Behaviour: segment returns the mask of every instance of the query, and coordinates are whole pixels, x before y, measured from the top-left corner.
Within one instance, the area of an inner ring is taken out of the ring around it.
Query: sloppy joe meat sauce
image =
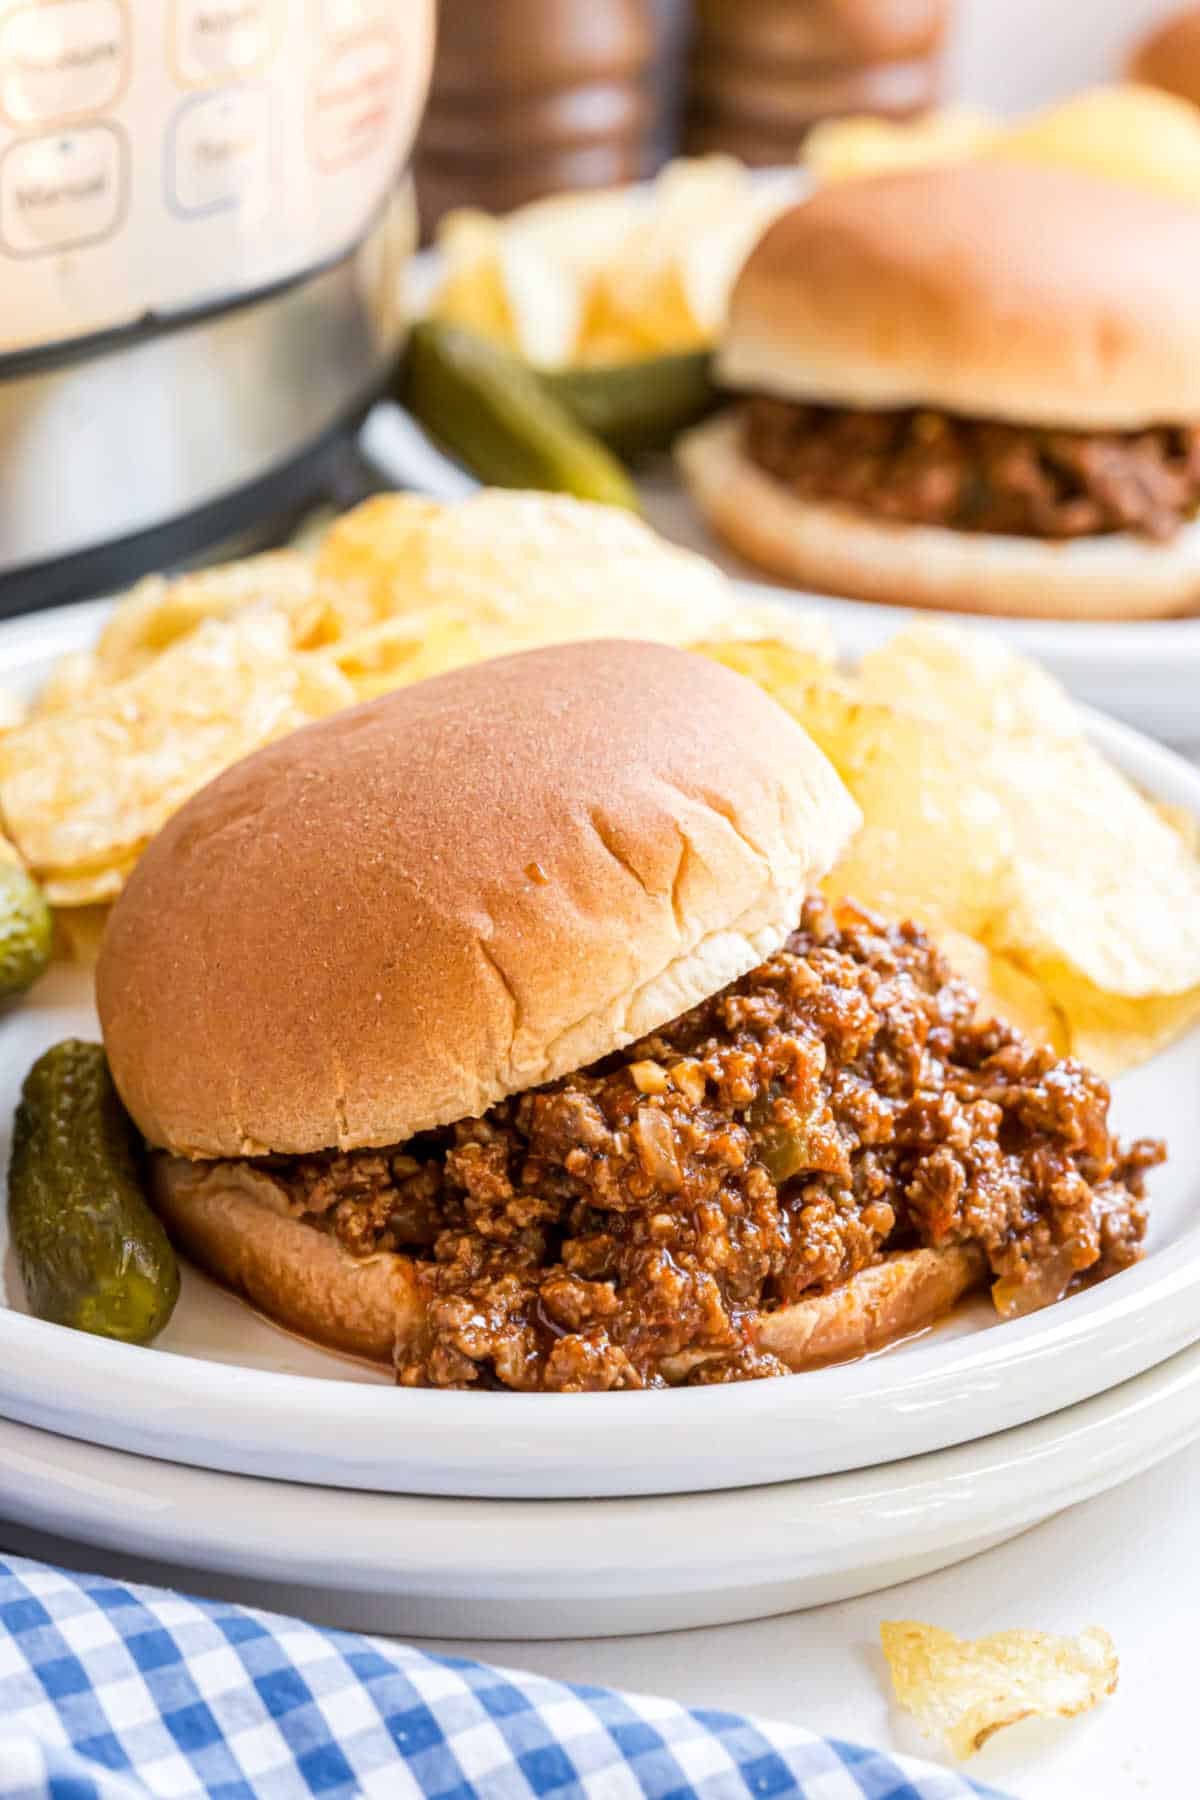
[[[768,396],[752,396],[743,414],[744,446],[749,458],[803,499],[844,504],[886,520],[990,533],[1060,540],[1129,530],[1156,541],[1170,540],[1200,507],[1200,423],[1124,432],[1083,432],[965,418],[930,409],[866,410],[795,403]]]
[[[980,1245],[988,1258],[998,1311],[1017,1314],[1057,1299],[1076,1283],[1104,1279],[1137,1259],[1144,1233],[1143,1170],[1162,1159],[1162,1146],[1142,1141],[1123,1152],[1108,1131],[1106,1084],[1074,1061],[1029,1045],[1004,1024],[978,1021],[976,994],[951,972],[921,930],[812,898],[782,951],[674,1023],[596,1065],[396,1148],[270,1160],[293,1214],[336,1237],[354,1255],[396,1250],[415,1258],[428,1309],[422,1340],[398,1350],[402,1384],[571,1391],[664,1386],[672,1358],[696,1351],[688,1381],[728,1380],[787,1372],[753,1344],[755,1315],[830,1291],[886,1254],[919,1246]]]

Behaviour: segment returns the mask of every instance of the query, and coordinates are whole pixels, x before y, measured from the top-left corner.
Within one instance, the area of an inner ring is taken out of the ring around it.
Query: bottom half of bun
[[[159,1155],[154,1164],[154,1202],[175,1243],[200,1266],[283,1327],[334,1349],[391,1365],[399,1349],[418,1344],[426,1315],[416,1263],[401,1254],[383,1253],[360,1258],[345,1252],[334,1238],[287,1214],[283,1190],[268,1174],[237,1163],[199,1164]],[[797,1371],[860,1356],[929,1325],[987,1277],[986,1258],[973,1246],[904,1251],[864,1270],[836,1290],[760,1315],[753,1334],[756,1346]],[[698,1365],[715,1360],[717,1353],[700,1347],[668,1359],[663,1368],[668,1380],[681,1381]]]
[[[731,410],[687,434],[677,448],[677,458],[693,498],[715,533],[743,557],[782,580],[817,591],[890,604],[1029,618],[1132,620],[1184,615],[1200,610],[1200,524],[1187,525],[1171,542],[1157,543],[1126,533],[1064,541],[977,533],[877,519],[843,505],[803,500],[744,455],[738,414]]]

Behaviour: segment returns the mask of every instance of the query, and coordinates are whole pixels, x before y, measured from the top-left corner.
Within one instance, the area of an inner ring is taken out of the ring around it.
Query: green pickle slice
[[[23,992],[44,972],[51,959],[53,930],[51,911],[38,885],[18,863],[0,859],[0,999]]]
[[[636,491],[625,469],[599,440],[580,428],[524,361],[477,333],[436,320],[422,320],[411,328],[401,380],[401,398],[429,433],[487,484],[504,487],[548,489],[636,511]]]
[[[69,1039],[46,1051],[28,1072],[16,1112],[9,1175],[9,1217],[11,1238],[30,1307],[38,1317],[94,1334],[134,1343],[147,1343],[168,1323],[179,1293],[179,1265],[161,1222],[148,1203],[142,1181],[142,1142],[118,1097],[101,1045]]]

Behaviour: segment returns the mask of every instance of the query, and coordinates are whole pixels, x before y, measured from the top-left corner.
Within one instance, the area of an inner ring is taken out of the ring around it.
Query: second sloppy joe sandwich
[[[1200,605],[1200,310],[1200,208],[1073,170],[980,161],[836,183],[775,220],[749,257],[734,291],[717,369],[737,404],[681,441],[680,462],[699,507],[734,549],[783,578],[829,592],[896,603],[1033,616],[1136,618],[1183,613]]]
[[[772,1375],[859,1353],[926,1324],[968,1290],[990,1283],[1000,1313],[1027,1312],[1136,1259],[1144,1228],[1142,1173],[1156,1149],[1120,1150],[1107,1129],[1107,1089],[1085,1070],[987,1020],[920,931],[825,902],[813,891],[857,826],[857,809],[812,740],[756,686],[710,661],[658,645],[609,641],[535,651],[438,677],[299,731],[231,768],[184,806],[151,844],[111,914],[96,981],[107,1054],[120,1095],[154,1151],[156,1206],[182,1248],[280,1322],[340,1349],[392,1363],[403,1384],[569,1391],[637,1388]]]

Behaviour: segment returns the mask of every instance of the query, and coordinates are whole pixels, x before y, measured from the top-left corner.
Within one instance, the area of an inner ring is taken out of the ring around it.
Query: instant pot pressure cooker
[[[412,210],[398,184],[426,92],[432,48],[434,0],[0,0],[0,611],[52,603],[188,557],[313,494],[320,467],[379,390],[399,344],[399,262],[411,246]]]

